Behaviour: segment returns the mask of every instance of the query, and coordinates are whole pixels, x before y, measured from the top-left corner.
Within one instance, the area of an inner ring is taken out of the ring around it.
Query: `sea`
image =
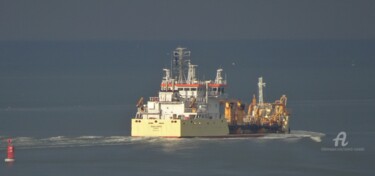
[[[55,176],[88,175],[92,176],[113,175],[147,176],[152,175],[166,176],[171,175],[210,175],[214,176],[227,175],[269,175],[290,176],[310,175],[371,176],[375,175],[375,129],[375,40],[219,40],[199,41],[169,40],[153,41],[0,41],[0,176]],[[291,116],[291,134],[267,134],[262,137],[212,139],[208,138],[184,138],[180,139],[150,138],[130,138],[130,120],[136,113],[135,103],[141,97],[157,96],[164,68],[170,68],[171,52],[178,46],[191,50],[191,62],[197,65],[198,79],[214,79],[218,67],[223,69],[228,82],[227,94],[248,104],[257,92],[258,77],[262,77],[266,85],[264,92],[265,101],[272,102],[284,94],[288,97],[287,106]],[[15,148],[15,163],[5,163],[7,143],[10,137]]]

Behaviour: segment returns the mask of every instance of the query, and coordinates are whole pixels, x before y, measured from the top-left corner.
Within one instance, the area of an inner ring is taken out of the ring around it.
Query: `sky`
[[[0,41],[45,41],[61,41],[114,40],[227,40],[250,39],[284,39],[289,40],[314,39],[352,40],[375,39],[375,1],[371,0],[257,0],[128,0],[66,0],[62,1],[52,0],[0,0]]]

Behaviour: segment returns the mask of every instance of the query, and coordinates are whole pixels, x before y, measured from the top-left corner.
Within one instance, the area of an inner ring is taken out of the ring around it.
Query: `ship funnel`
[[[192,65],[189,61],[188,75],[187,82],[190,83],[195,83],[197,81],[196,76],[196,69],[197,65]]]
[[[223,84],[224,82],[224,80],[222,76],[223,69],[218,69],[217,72],[215,80],[216,85],[217,84]]]
[[[165,77],[163,77],[163,81],[164,80],[168,81],[170,78],[170,70],[168,69],[163,69],[163,70],[165,73]]]

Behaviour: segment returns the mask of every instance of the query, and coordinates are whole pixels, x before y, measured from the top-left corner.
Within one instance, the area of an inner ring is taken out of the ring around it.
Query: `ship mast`
[[[263,79],[264,78],[260,77],[258,79],[258,90],[259,88],[258,92],[259,90],[258,95],[259,93],[258,97],[259,96],[258,100],[259,98],[259,105],[262,106],[263,106],[263,87],[267,86],[266,85],[266,83],[263,83]]]
[[[173,53],[174,60],[173,60],[175,67],[173,68],[177,69],[174,71],[178,73],[177,81],[180,83],[182,83],[186,82],[186,77],[184,71],[186,67],[185,61],[189,61],[191,52],[186,49],[188,48],[177,47]]]

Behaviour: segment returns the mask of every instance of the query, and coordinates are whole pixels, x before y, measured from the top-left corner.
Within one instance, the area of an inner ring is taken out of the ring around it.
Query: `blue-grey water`
[[[374,147],[375,131],[375,40],[339,40],[333,41],[321,40],[293,41],[251,40],[249,41],[118,41],[64,42],[26,42],[16,41],[0,42],[0,175],[8,176],[23,175],[222,175],[374,175],[375,151]],[[169,66],[170,52],[177,46],[185,46],[192,50],[192,62],[198,65],[199,78],[214,79],[216,68],[221,67],[226,72],[229,86],[227,91],[231,97],[236,97],[248,103],[257,89],[257,78],[262,75],[266,83],[265,100],[272,101],[284,94],[288,95],[288,107],[292,115],[291,123],[292,133],[288,135],[274,134],[256,138],[230,139],[178,139],[130,138],[130,119],[135,113],[135,103],[140,96],[148,97],[156,95],[162,74],[162,68]],[[6,155],[6,138],[12,138],[16,149],[16,162],[9,164],[2,162]],[[333,140],[341,130],[346,132],[348,145],[344,148],[348,151],[339,151],[334,145]],[[324,151],[329,148],[337,151]]]

